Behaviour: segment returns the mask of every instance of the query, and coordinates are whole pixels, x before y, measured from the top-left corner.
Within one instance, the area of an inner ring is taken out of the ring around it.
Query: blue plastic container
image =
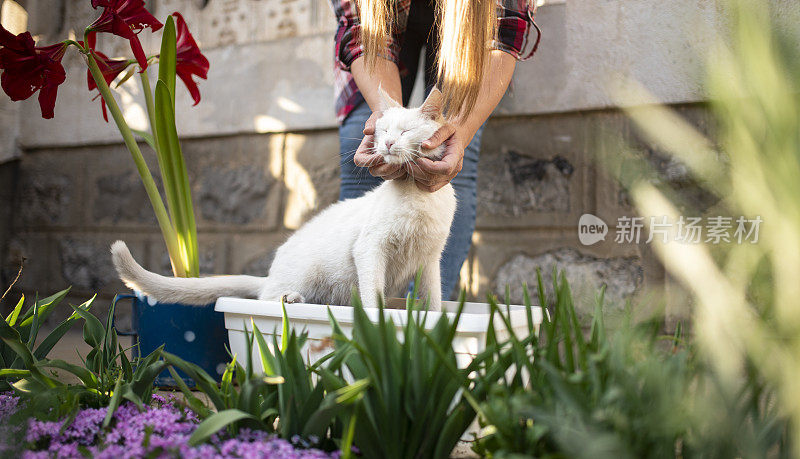
[[[224,314],[214,311],[214,303],[203,306],[192,306],[181,304],[160,303],[137,292],[136,295],[118,295],[118,299],[132,298],[132,331],[117,332],[122,335],[131,335],[138,344],[132,349],[134,358],[148,355],[163,344],[165,350],[199,366],[211,376],[219,379],[231,358],[226,349],[228,339],[224,321]],[[175,381],[167,370],[157,377],[155,384],[160,387],[176,387]],[[194,381],[178,370],[178,373],[191,388],[195,385]]]

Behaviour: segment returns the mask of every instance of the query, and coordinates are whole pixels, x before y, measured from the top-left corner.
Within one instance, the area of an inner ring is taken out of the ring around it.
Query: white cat
[[[198,278],[179,278],[162,276],[145,270],[133,258],[124,242],[118,240],[111,247],[114,264],[126,285],[162,302],[201,305],[211,303],[221,296],[255,297],[264,300],[278,300],[285,296],[288,302],[346,305],[350,304],[352,286],[358,286],[364,307],[377,307],[378,295],[403,293],[418,269],[422,266],[421,293],[430,296],[430,308],[437,311],[441,308],[440,258],[448,236],[456,205],[454,190],[450,184],[433,193],[419,190],[411,178],[403,180],[389,180],[360,198],[347,200],[331,205],[295,232],[277,251],[267,277],[241,276],[225,276]],[[442,111],[443,98],[438,89],[434,89],[419,109],[405,109],[381,90],[383,116],[376,122],[375,151],[383,156],[385,163],[406,163],[418,156],[440,159],[443,146],[430,150],[421,149],[420,144],[432,136],[443,122]]]

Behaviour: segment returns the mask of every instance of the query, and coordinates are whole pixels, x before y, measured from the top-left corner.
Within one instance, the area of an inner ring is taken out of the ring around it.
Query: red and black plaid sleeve
[[[361,26],[355,0],[331,0],[332,6],[338,22],[337,30],[335,36],[335,53],[337,65],[345,70],[349,70],[351,63],[357,58],[363,54],[363,47],[361,41]],[[395,33],[387,39],[387,47],[380,55],[394,62],[399,63],[400,46],[402,39],[401,35],[404,31],[404,24],[395,25]],[[407,16],[407,11],[410,6],[410,0],[398,1],[398,16],[404,21]]]
[[[498,0],[498,20],[497,37],[493,47],[509,53],[519,60],[529,59],[537,49],[540,37],[540,32],[533,20],[535,9],[530,0]],[[532,28],[535,35],[532,36]]]

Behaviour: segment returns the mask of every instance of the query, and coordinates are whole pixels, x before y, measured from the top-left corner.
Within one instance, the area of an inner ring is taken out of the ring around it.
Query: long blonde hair
[[[489,50],[496,31],[496,0],[436,0],[436,17],[439,33],[439,48],[436,52],[437,58],[437,85],[443,92],[447,115],[451,117],[468,114],[474,108],[488,59]],[[361,23],[361,39],[364,50],[365,63],[370,72],[374,69],[379,55],[385,48],[395,20],[395,0],[357,0],[357,4]]]

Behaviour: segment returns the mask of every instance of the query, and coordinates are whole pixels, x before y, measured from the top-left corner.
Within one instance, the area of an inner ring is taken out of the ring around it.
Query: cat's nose
[[[389,150],[390,152],[392,145],[393,147],[394,143],[393,141],[388,141],[388,139],[385,143],[388,152]]]

